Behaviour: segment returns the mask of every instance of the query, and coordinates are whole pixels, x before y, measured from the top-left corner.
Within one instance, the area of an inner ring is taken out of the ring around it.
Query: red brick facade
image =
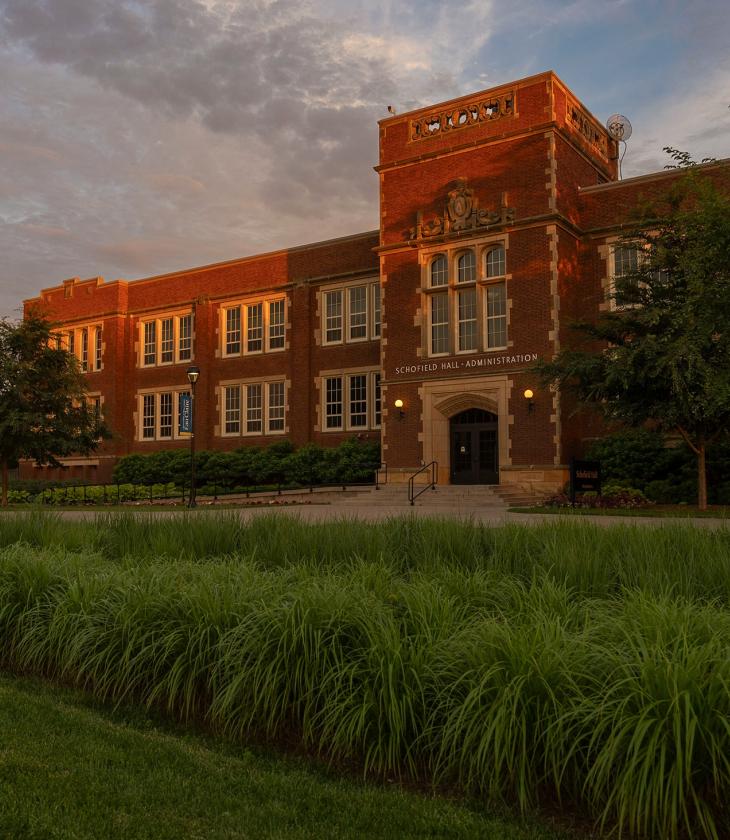
[[[101,398],[104,414],[115,435],[94,458],[69,462],[76,475],[108,481],[115,460],[121,455],[187,445],[177,434],[177,394],[187,388],[186,368],[192,361],[201,368],[196,404],[196,442],[199,449],[225,449],[289,438],[297,445],[310,441],[334,444],[353,435],[381,441],[392,480],[404,479],[422,464],[437,460],[441,482],[483,481],[552,487],[564,481],[566,464],[598,430],[589,418],[577,419],[560,395],[541,389],[530,369],[538,358],[548,358],[569,340],[569,322],[596,314],[604,304],[611,274],[611,246],[632,208],[663,191],[675,175],[666,172],[617,182],[616,146],[605,130],[551,72],[380,122],[380,230],[138,281],[69,280],[25,304],[40,305],[73,336],[74,352],[88,369],[89,393]],[[721,163],[705,169],[730,190],[730,167]],[[23,475],[40,474],[27,463]]]

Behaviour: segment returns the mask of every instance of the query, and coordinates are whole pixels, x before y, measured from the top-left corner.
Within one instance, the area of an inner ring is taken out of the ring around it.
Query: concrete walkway
[[[412,507],[408,504],[380,506],[370,504],[364,499],[361,507],[349,500],[346,504],[333,501],[328,503],[266,504],[250,507],[221,509],[218,505],[202,503],[192,514],[202,516],[213,515],[217,512],[223,515],[237,514],[244,521],[261,516],[275,515],[285,517],[296,517],[304,521],[321,522],[340,520],[355,520],[377,522],[400,516],[458,519],[490,526],[499,526],[511,523],[536,525],[559,522],[589,523],[605,527],[620,525],[632,525],[637,527],[694,526],[707,529],[730,528],[730,519],[714,518],[611,516],[591,515],[509,513],[506,508],[493,506],[481,510],[465,509],[458,505],[441,505],[436,509],[425,505]],[[70,509],[55,508],[50,511],[73,520],[90,520],[104,512],[104,508]],[[181,508],[162,509],[158,507],[130,506],[129,512],[165,517],[187,513],[187,509]],[[19,512],[8,511],[5,515],[12,515]]]

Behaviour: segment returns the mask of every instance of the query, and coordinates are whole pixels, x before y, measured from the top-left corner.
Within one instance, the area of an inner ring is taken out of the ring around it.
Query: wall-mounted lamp
[[[534,396],[534,392],[529,388],[524,391],[523,395],[526,400],[528,400],[528,414],[534,412],[535,404],[533,400]]]
[[[399,411],[399,419],[402,420],[405,415],[404,407],[404,403],[402,399],[397,399],[394,401],[394,405]]]

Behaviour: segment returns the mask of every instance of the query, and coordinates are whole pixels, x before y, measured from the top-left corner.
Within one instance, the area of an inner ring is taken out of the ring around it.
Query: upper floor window
[[[68,352],[76,357],[80,368],[84,373],[102,370],[103,336],[101,323],[76,327],[58,334],[59,346],[64,347]]]
[[[356,342],[379,338],[381,331],[381,295],[379,283],[362,283],[322,291],[322,332],[325,344],[336,344],[346,342]]]
[[[233,356],[281,350],[285,349],[286,303],[284,298],[222,306],[222,343],[224,356]]]
[[[425,332],[428,355],[441,355],[496,350],[507,346],[506,250],[503,243],[492,243],[476,248],[452,250],[434,255],[426,264],[426,280],[422,289],[425,299],[425,309],[428,319]]]
[[[192,312],[173,315],[165,315],[140,321],[141,352],[142,366],[147,367],[180,363],[192,360],[193,332]]]

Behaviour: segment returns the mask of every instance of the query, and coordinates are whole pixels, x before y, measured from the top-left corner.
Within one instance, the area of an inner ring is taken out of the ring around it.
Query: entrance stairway
[[[506,511],[508,507],[535,504],[537,500],[516,488],[509,489],[503,486],[489,485],[437,485],[434,490],[428,489],[415,499],[414,506],[410,505],[408,498],[408,485],[403,483],[394,483],[353,493],[338,501],[338,506],[345,508],[387,508],[392,510],[394,514],[401,514],[413,511],[414,507],[437,515],[454,513],[464,515],[481,512],[487,509],[496,513]]]

